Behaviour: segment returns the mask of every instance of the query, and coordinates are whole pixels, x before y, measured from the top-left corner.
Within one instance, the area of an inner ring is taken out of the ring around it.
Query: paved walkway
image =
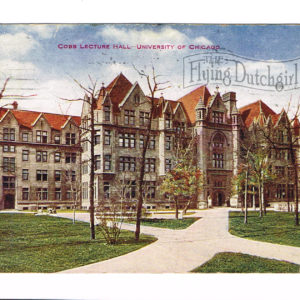
[[[239,238],[232,235],[228,232],[228,208],[215,208],[215,209],[199,211],[194,216],[202,217],[185,230],[175,230],[141,226],[141,232],[147,234],[156,236],[158,240],[150,245],[138,250],[119,257],[69,270],[64,271],[63,273],[184,273],[188,272],[204,263],[213,257],[216,253],[225,251],[236,252],[287,261],[300,264],[300,247],[293,247],[255,241]],[[76,220],[89,221],[89,215],[84,213],[80,214],[76,215]],[[122,228],[131,230],[135,230],[135,225],[124,224]],[[58,214],[62,217],[71,217],[70,214]]]

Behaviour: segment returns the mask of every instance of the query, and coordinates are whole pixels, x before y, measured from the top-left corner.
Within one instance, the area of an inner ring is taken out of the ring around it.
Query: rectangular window
[[[23,132],[22,135],[22,141],[24,142],[28,142],[29,140],[29,133],[27,132]]]
[[[36,162],[47,162],[47,151],[37,151],[36,154]]]
[[[120,157],[119,160],[119,170],[122,171],[129,171],[133,172],[136,171],[136,158],[134,157]]]
[[[59,135],[55,135],[54,138],[54,143],[56,144],[60,144],[61,142],[61,136]]]
[[[172,137],[170,136],[166,136],[165,139],[165,149],[167,150],[171,150],[171,145]]]
[[[22,200],[29,200],[29,188],[22,188]]]
[[[61,170],[55,170],[54,175],[54,180],[57,181],[61,181]]]
[[[36,191],[37,199],[38,200],[47,200],[48,198],[48,189],[46,188],[37,188],[37,193]]]
[[[150,113],[148,112],[144,112],[140,111],[139,125],[142,126],[147,126],[149,123],[150,117]]]
[[[101,156],[99,155],[95,155],[95,170],[99,170],[101,167]]]
[[[94,143],[95,145],[100,144],[100,132],[98,129],[95,133]]]
[[[108,199],[109,197],[110,199],[110,183],[108,182],[104,182],[103,188],[104,190],[103,189],[104,194],[104,198]]]
[[[67,171],[65,172],[66,180],[70,182],[71,181],[76,181],[76,171]]]
[[[155,159],[153,158],[146,158],[145,161],[145,171],[146,173],[151,172],[155,172]]]
[[[69,145],[74,145],[76,142],[76,134],[74,133],[66,133],[66,144]]]
[[[110,171],[111,169],[111,155],[104,155],[104,170],[106,171]]]
[[[133,110],[125,110],[124,115],[124,124],[127,125],[134,125],[135,123],[135,111]]]
[[[82,185],[82,197],[83,199],[87,199],[88,197],[88,182],[83,182]]]
[[[144,195],[145,195],[147,199],[153,199],[155,198],[156,186],[156,182],[154,181],[146,181],[145,184],[145,190]]]
[[[61,152],[55,152],[54,158],[54,162],[58,163],[59,162],[61,161]]]
[[[61,188],[55,188],[55,200],[61,200]]]
[[[22,169],[22,180],[28,180],[29,178],[29,170],[27,169]]]
[[[148,148],[152,150],[156,149],[155,148],[156,139],[155,136],[151,135],[150,138]]]
[[[82,173],[83,175],[88,174],[88,163],[87,162],[83,162],[82,165]]]
[[[15,158],[13,157],[3,157],[3,171],[6,172],[15,172]]]
[[[39,181],[47,181],[48,179],[48,171],[46,170],[37,170],[36,173],[36,180]]]
[[[13,128],[3,128],[3,140],[10,141],[15,141],[15,129]]]
[[[293,198],[294,200],[294,185],[292,184],[288,184],[288,198],[292,200]]]
[[[3,188],[6,189],[14,189],[15,187],[15,177],[11,176],[3,176]]]
[[[110,112],[110,106],[104,106],[104,120],[106,121],[110,121],[110,114],[111,110]]]
[[[105,130],[104,133],[104,145],[110,145],[111,141],[111,130]]]
[[[65,162],[68,163],[76,163],[76,153],[66,153]]]
[[[275,166],[275,171],[277,176],[280,177],[284,177],[285,175],[285,167],[283,166]]]
[[[22,161],[28,161],[29,159],[29,150],[22,150]]]
[[[224,154],[217,153],[213,153],[213,168],[222,168],[223,170],[224,166]]]
[[[13,145],[3,145],[3,152],[7,152],[14,153],[15,151],[15,146]]]
[[[224,122],[224,113],[222,112],[213,112],[212,117],[213,123],[218,123],[220,124]]]
[[[47,143],[48,139],[48,132],[46,131],[42,131],[38,130],[36,133],[36,142],[39,143]]]
[[[119,133],[119,145],[120,147],[129,148],[135,148],[136,143],[135,134],[123,133]]]
[[[165,125],[166,129],[170,129],[171,127],[171,114],[169,113],[168,112],[165,116]]]
[[[281,199],[285,198],[285,184],[277,184],[276,191],[276,198]]]
[[[165,172],[169,172],[172,168],[172,166],[171,159],[166,159],[165,162]]]

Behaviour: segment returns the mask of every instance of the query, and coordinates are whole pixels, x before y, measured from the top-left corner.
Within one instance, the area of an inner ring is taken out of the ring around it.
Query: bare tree
[[[160,75],[156,75],[153,65],[152,67],[152,75],[146,74],[144,70],[139,70],[134,66],[135,69],[141,77],[145,78],[150,94],[148,98],[151,106],[149,120],[147,125],[145,142],[143,146],[140,161],[140,166],[138,184],[138,198],[136,218],[136,222],[135,239],[139,241],[140,231],[140,225],[142,212],[143,198],[143,193],[145,170],[145,166],[146,154],[150,138],[152,126],[152,121],[154,117],[154,114],[156,106],[155,100],[155,96],[157,92],[162,91],[170,87],[168,85],[169,81],[158,82]]]
[[[78,99],[74,99],[60,98],[63,100],[71,102],[76,102],[80,101],[87,105],[89,110],[89,116],[87,119],[89,126],[84,127],[80,126],[79,127],[85,135],[84,139],[89,142],[90,146],[90,162],[89,191],[89,200],[90,208],[89,206],[90,216],[90,236],[91,240],[95,240],[95,215],[94,192],[95,168],[95,156],[94,152],[95,140],[95,110],[97,103],[98,98],[97,95],[97,81],[92,80],[91,76],[89,76],[90,86],[86,87],[75,79],[73,79],[76,84],[82,89],[84,93],[84,97],[76,98]]]

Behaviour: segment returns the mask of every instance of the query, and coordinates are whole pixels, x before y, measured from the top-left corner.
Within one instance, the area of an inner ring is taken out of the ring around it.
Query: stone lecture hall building
[[[255,123],[271,124],[279,128],[285,113],[276,114],[273,110],[260,100],[237,110],[236,92],[229,92],[222,95],[217,91],[211,94],[205,86],[201,86],[176,101],[164,99],[163,95],[155,100],[155,112],[145,166],[145,185],[147,189],[145,200],[145,208],[173,208],[173,203],[159,192],[159,184],[164,176],[172,167],[174,156],[174,149],[178,133],[183,132],[188,135],[197,134],[197,158],[198,164],[204,175],[204,187],[192,207],[208,207],[208,197],[212,200],[212,206],[235,206],[239,204],[237,196],[232,196],[232,177],[237,174],[240,161],[240,144],[239,139],[241,132],[249,129]],[[0,166],[0,209],[14,208],[24,210],[53,207],[60,208],[72,208],[76,194],[76,205],[84,209],[89,209],[89,150],[90,144],[87,140],[90,131],[83,130],[89,126],[89,105],[84,103],[81,117],[30,111],[18,110],[18,103],[14,102],[11,109],[4,108],[0,109]],[[95,110],[95,202],[106,199],[118,198],[121,183],[129,183],[126,195],[129,207],[134,208],[137,195],[137,182],[141,149],[145,141],[146,127],[149,119],[151,104],[149,99],[144,93],[136,81],[133,85],[121,72],[107,87],[101,86]],[[273,189],[268,189],[265,196],[269,204],[286,201],[293,196],[293,185],[284,179],[288,172],[287,153],[282,152],[274,162],[274,168],[282,174],[282,182],[276,184]]]

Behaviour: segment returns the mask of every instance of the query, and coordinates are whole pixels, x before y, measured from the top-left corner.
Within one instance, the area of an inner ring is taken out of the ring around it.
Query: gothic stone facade
[[[0,113],[0,160],[1,164],[0,175],[0,209],[4,209],[11,208],[27,210],[36,209],[37,205],[41,209],[45,209],[49,207],[64,208],[71,208],[74,202],[75,183],[80,181],[80,155],[79,132],[80,118],[71,116],[19,110],[15,101],[12,109],[1,108]],[[79,198],[76,205],[80,205]],[[80,186],[77,187],[79,191]]]
[[[205,187],[192,207],[207,207],[210,198],[213,206],[236,205],[237,198],[231,197],[231,184],[232,176],[236,173],[239,160],[239,153],[238,136],[242,120],[236,106],[235,93],[231,92],[221,96],[217,90],[212,96],[206,87],[202,86],[176,101],[164,99],[162,95],[159,99],[155,99],[155,115],[152,123],[150,145],[147,151],[145,183],[147,187],[145,207],[150,208],[171,208],[173,205],[170,200],[159,193],[159,185],[166,172],[172,168],[176,138],[181,132],[188,136],[197,135],[197,160],[205,178]],[[96,203],[103,199],[117,198],[124,186],[128,189],[127,198],[130,198],[128,208],[135,206],[137,194],[136,186],[139,167],[139,160],[148,122],[151,102],[145,95],[137,82],[133,84],[121,73],[106,87],[102,87],[100,91],[95,112],[96,127],[95,152],[96,167],[95,196]],[[89,131],[82,131],[82,204],[84,208],[89,208]],[[88,128],[89,124],[89,103],[83,106],[82,117],[82,126]]]

